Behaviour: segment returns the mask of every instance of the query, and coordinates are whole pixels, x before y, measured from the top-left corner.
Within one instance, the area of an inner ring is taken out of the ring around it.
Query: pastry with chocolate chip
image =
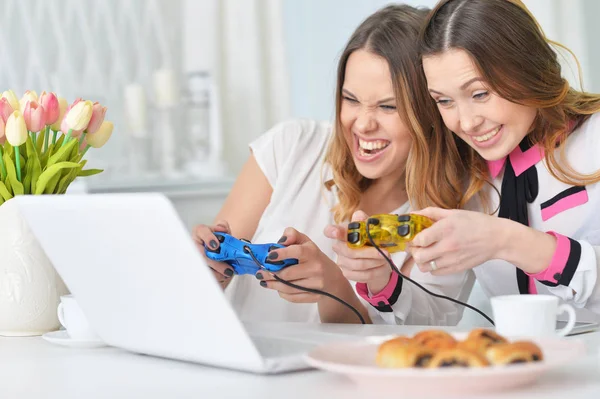
[[[518,342],[500,344],[492,346],[486,351],[486,356],[490,363],[494,365],[504,365],[513,364],[534,362],[543,360],[543,355],[541,350],[535,343],[528,341],[516,341]]]
[[[426,330],[418,333],[413,337],[413,341],[418,344],[434,350],[450,349],[456,347],[457,341],[453,336],[446,332],[441,330]]]
[[[465,368],[480,367],[485,367],[489,365],[488,361],[481,355],[477,353],[462,349],[454,348],[456,349],[451,349],[438,351],[428,364],[428,368],[434,368],[457,367]]]
[[[388,368],[427,367],[428,363],[435,353],[434,350],[423,347],[412,342],[410,338],[404,337],[400,337],[385,342],[381,344],[378,350],[376,360],[377,365]]]

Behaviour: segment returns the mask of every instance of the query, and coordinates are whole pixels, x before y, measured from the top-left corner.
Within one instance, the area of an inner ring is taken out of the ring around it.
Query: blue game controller
[[[255,274],[261,269],[249,252],[250,251],[263,268],[271,272],[276,272],[288,266],[298,264],[298,259],[272,260],[268,259],[269,252],[274,249],[285,248],[280,244],[254,244],[245,240],[240,240],[225,233],[214,233],[220,243],[219,247],[215,250],[205,245],[207,257],[212,260],[229,264],[234,270],[236,274]]]

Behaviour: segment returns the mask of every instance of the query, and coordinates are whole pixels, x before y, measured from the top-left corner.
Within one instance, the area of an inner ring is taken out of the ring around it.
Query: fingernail
[[[216,240],[211,240],[209,244],[211,248],[215,249],[215,247],[216,249],[218,245],[216,241]]]
[[[277,252],[270,252],[268,256],[268,259],[274,260],[272,259],[277,259],[278,255]]]
[[[265,281],[260,281],[260,286],[265,287],[267,287],[267,282]]]
[[[255,277],[260,280],[264,279],[263,278],[263,277],[262,273],[258,272],[259,273],[256,273]]]
[[[233,276],[234,272],[232,269],[225,269],[224,274],[229,277]]]
[[[287,238],[285,235],[281,237],[278,241],[279,245],[280,244],[286,241],[287,239]]]

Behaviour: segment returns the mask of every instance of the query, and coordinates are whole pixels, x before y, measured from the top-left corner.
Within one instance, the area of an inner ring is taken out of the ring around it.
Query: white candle
[[[175,105],[177,101],[179,93],[178,93],[175,75],[173,70],[169,69],[161,69],[154,72],[153,77],[156,104],[160,107],[171,107]]]
[[[147,109],[146,98],[143,87],[139,84],[130,84],[125,87],[125,92],[124,96],[126,117],[131,134],[135,137],[145,137],[147,134]]]

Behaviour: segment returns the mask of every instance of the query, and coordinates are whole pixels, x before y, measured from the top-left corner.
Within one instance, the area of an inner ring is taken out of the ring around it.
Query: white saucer
[[[63,346],[75,348],[95,348],[108,346],[104,342],[98,339],[75,339],[71,338],[65,330],[58,330],[41,335],[43,339],[51,343]]]

